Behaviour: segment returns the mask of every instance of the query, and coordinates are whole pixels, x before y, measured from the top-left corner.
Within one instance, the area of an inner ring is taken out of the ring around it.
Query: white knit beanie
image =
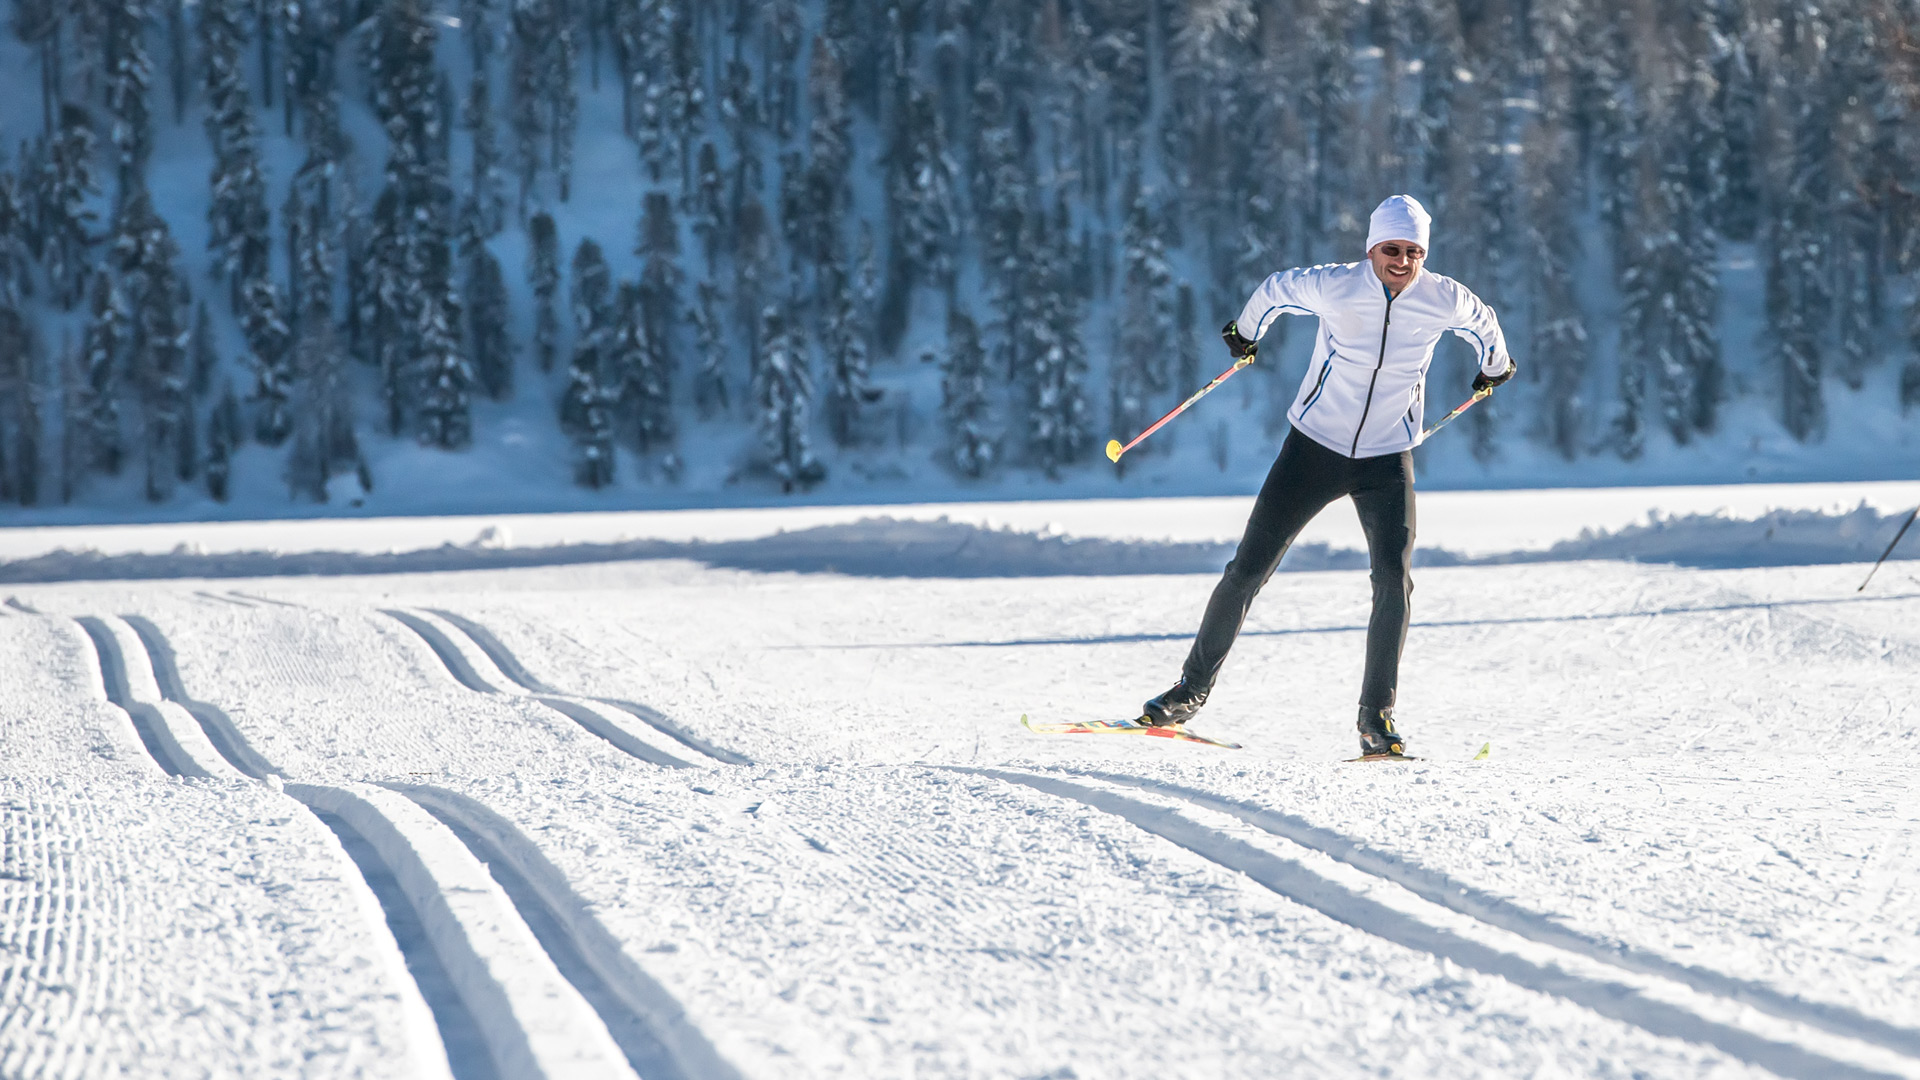
[[[1430,251],[1429,238],[1432,218],[1428,211],[1415,199],[1408,195],[1394,195],[1384,200],[1371,214],[1366,250],[1370,252],[1377,243],[1388,240],[1410,241]]]

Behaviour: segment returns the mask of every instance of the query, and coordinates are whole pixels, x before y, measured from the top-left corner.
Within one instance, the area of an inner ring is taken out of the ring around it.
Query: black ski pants
[[[1253,598],[1272,575],[1289,546],[1317,513],[1342,496],[1353,497],[1369,549],[1373,601],[1360,706],[1378,709],[1394,705],[1399,664],[1409,624],[1410,566],[1415,534],[1412,451],[1359,459],[1349,458],[1323,446],[1296,430],[1289,434],[1255,502],[1245,533],[1212,596],[1182,673],[1188,687],[1209,691],[1241,628]]]

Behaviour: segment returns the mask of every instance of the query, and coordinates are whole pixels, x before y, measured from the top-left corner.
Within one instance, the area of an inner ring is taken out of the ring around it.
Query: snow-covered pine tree
[[[888,154],[888,217],[890,224],[887,286],[880,305],[877,333],[882,351],[895,352],[907,328],[913,290],[922,283],[951,289],[954,282],[953,248],[957,238],[953,164],[946,147],[944,127],[930,95],[917,83],[910,85]]]
[[[43,429],[38,409],[34,367],[38,351],[30,323],[9,297],[0,296],[0,502],[17,502],[25,507],[38,503]]]
[[[1136,177],[1127,182],[1131,195],[1122,236],[1123,282],[1111,363],[1109,428],[1115,436],[1126,440],[1144,428],[1156,415],[1156,400],[1170,388],[1169,352],[1179,335],[1172,312],[1172,271],[1168,264],[1158,207]]]
[[[534,350],[541,372],[551,371],[554,367],[559,345],[559,323],[556,308],[556,298],[560,279],[558,234],[553,218],[543,210],[535,213],[527,222],[531,255],[528,268],[535,309]]]
[[[569,0],[514,0],[510,82],[511,114],[521,178],[520,198],[523,209],[545,163],[555,170],[561,201],[566,201],[570,193],[573,143],[577,124],[577,52],[573,14]]]
[[[508,326],[509,298],[501,265],[485,243],[476,239],[467,245],[465,280],[468,352],[480,385],[491,399],[498,401],[511,397],[513,385],[514,351]]]
[[[243,438],[240,407],[231,382],[223,385],[222,394],[211,410],[207,427],[207,453],[205,477],[210,496],[219,502],[227,502],[230,496],[231,456]]]
[[[728,354],[723,316],[724,304],[720,288],[712,281],[702,281],[696,287],[696,301],[689,313],[694,333],[696,355],[699,359],[699,367],[694,378],[693,391],[696,409],[702,419],[730,412],[732,407],[727,376]]]
[[[1530,294],[1529,378],[1545,383],[1537,424],[1545,442],[1569,462],[1584,450],[1581,423],[1587,412],[1582,392],[1590,361],[1588,326],[1575,289],[1574,268],[1580,264],[1583,244],[1578,223],[1583,192],[1578,182],[1579,158],[1575,135],[1570,129],[1574,75],[1567,59],[1579,32],[1572,1],[1559,0],[1536,7],[1532,28],[1541,65],[1539,105],[1523,136],[1522,172],[1525,230],[1525,280]]]
[[[363,490],[370,488],[353,421],[352,399],[333,321],[334,246],[331,225],[323,205],[305,202],[298,184],[290,194],[285,210],[299,286],[294,298],[297,333],[290,364],[295,379],[294,444],[286,469],[291,494],[318,502],[327,502],[329,480],[350,468],[361,471]]]
[[[619,284],[613,308],[613,323],[610,338],[611,366],[622,377],[621,428],[635,451],[643,455],[670,450],[676,434],[672,408],[672,371],[663,361],[666,355],[655,347],[649,322],[647,289],[639,283],[624,281]]]
[[[1789,6],[1782,11],[1779,71],[1772,91],[1788,145],[1777,157],[1768,201],[1772,211],[1767,226],[1766,313],[1773,354],[1781,373],[1783,426],[1799,441],[1810,441],[1825,431],[1826,409],[1822,386],[1823,358],[1820,342],[1832,312],[1831,278],[1826,223],[1832,200],[1832,130],[1821,90],[1827,37],[1816,13]]]
[[[473,373],[460,345],[460,315],[452,246],[452,197],[440,88],[432,61],[438,34],[422,0],[392,0],[376,15],[366,54],[376,111],[388,136],[384,189],[375,205],[370,251],[372,278],[367,294],[391,432],[398,434],[410,414],[417,419],[421,441],[444,448],[459,448],[471,441],[470,389]]]
[[[736,214],[734,296],[736,321],[747,330],[751,371],[756,371],[764,351],[759,337],[770,282],[776,274],[776,240],[763,203],[755,196],[749,196],[742,201]]]
[[[1708,15],[1712,25],[1707,41],[1716,90],[1714,106],[1725,151],[1721,185],[1715,190],[1714,225],[1729,241],[1744,242],[1754,239],[1761,219],[1762,139],[1763,94],[1750,41],[1754,30],[1751,0],[1712,0]]]
[[[131,313],[125,360],[127,374],[138,397],[146,498],[159,503],[171,495],[177,475],[188,397],[187,327],[183,315],[185,300],[184,284],[175,265],[179,251],[164,220],[155,212],[145,188],[136,188],[119,207],[112,250],[115,271],[120,277]]]
[[[724,175],[720,167],[717,149],[712,142],[703,142],[699,151],[695,185],[691,194],[694,217],[693,231],[701,240],[707,275],[713,275],[720,255],[731,251]]]
[[[33,208],[28,190],[22,185],[19,175],[12,170],[0,170],[0,303],[15,305],[33,292],[33,259],[30,240],[33,232]]]
[[[490,73],[494,43],[489,0],[465,0],[463,7],[470,44],[472,70],[464,115],[465,124],[471,135],[470,188],[462,210],[461,233],[484,237],[494,236],[504,228],[506,197],[501,169],[497,126],[494,116]]]
[[[242,288],[240,319],[242,332],[248,343],[256,376],[254,391],[250,399],[256,404],[254,431],[258,441],[270,446],[279,446],[291,431],[293,422],[290,401],[293,376],[291,361],[292,333],[285,316],[285,304],[277,286],[269,278],[261,277],[246,281]]]
[[[54,301],[64,310],[71,310],[87,296],[93,266],[89,254],[97,218],[88,201],[101,190],[92,165],[97,143],[87,111],[78,105],[67,103],[61,105],[59,127],[41,158],[36,194],[38,250],[45,266]]]
[[[572,258],[569,303],[575,326],[576,357],[583,349],[604,351],[611,321],[612,277],[601,247],[591,238],[582,238]]]
[[[244,289],[269,271],[270,246],[266,183],[259,152],[260,133],[254,116],[244,62],[254,5],[247,0],[202,0],[199,25],[203,73],[208,105],[205,124],[214,159],[207,212],[213,275],[228,281],[230,308],[239,314]]]
[[[753,380],[755,425],[764,466],[780,484],[783,492],[803,491],[825,478],[826,470],[811,451],[811,408],[813,385],[805,341],[789,312],[771,303],[762,310],[760,332],[761,350]]]
[[[203,397],[210,391],[213,372],[218,366],[219,360],[214,341],[210,316],[205,301],[197,301],[188,346],[189,370],[189,393],[195,397]]]
[[[99,0],[103,19],[105,87],[106,104],[114,119],[110,138],[117,151],[120,198],[124,198],[142,182],[154,139],[149,95],[152,78],[152,62],[146,40],[151,0]]]
[[[86,435],[73,460],[84,459],[92,469],[117,476],[124,459],[124,440],[120,413],[123,355],[130,332],[131,315],[124,298],[111,274],[100,273],[92,280],[90,315],[82,341],[87,409],[84,418],[69,418],[72,431],[84,428]]]
[[[991,421],[988,359],[976,322],[958,306],[948,314],[947,351],[942,368],[942,416],[947,436],[947,463],[961,475],[977,479],[984,476],[998,461],[998,437],[988,428]]]
[[[1021,374],[1027,390],[1026,447],[1029,460],[1050,478],[1057,479],[1062,468],[1081,461],[1092,440],[1092,420],[1085,387],[1088,368],[1081,340],[1081,294],[1072,273],[1072,231],[1065,195],[1061,192],[1051,222],[1036,214],[1029,249],[1034,265],[1030,289],[1022,296],[1029,313],[1022,319]]]
[[[679,362],[674,339],[682,320],[682,273],[678,264],[679,236],[670,195],[653,191],[645,197],[635,253],[643,260],[642,276],[635,297],[644,325],[644,339],[638,343],[646,358],[639,385],[628,392],[642,396],[633,402],[629,414],[637,421],[638,447],[644,452],[670,447],[673,441],[672,388]]]
[[[763,16],[767,114],[775,137],[783,143],[791,138],[798,120],[800,95],[797,62],[805,41],[805,19],[796,0],[767,0],[761,5]]]
[[[599,245],[590,238],[582,240],[573,257],[570,302],[576,328],[575,343],[568,371],[568,384],[561,405],[561,428],[573,438],[576,450],[576,479],[581,485],[596,489],[613,482],[615,462],[614,447],[616,412],[622,391],[622,373],[615,367],[613,355],[613,313],[611,307],[611,275]]]
[[[1875,48],[1875,28],[1870,20],[1853,13],[1834,21],[1824,106],[1833,129],[1834,203],[1828,221],[1834,279],[1833,296],[1837,328],[1836,371],[1852,390],[1862,388],[1867,370],[1882,359],[1878,325],[1883,301],[1882,281],[1887,260],[1882,244],[1885,192],[1898,190],[1897,166],[1889,162],[1891,137],[1882,120],[1892,111],[1884,59]]]

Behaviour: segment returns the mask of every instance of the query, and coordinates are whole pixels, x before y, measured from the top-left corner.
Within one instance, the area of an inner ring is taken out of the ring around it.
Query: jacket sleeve
[[[1448,327],[1452,332],[1475,347],[1481,371],[1489,376],[1497,376],[1507,371],[1511,363],[1503,333],[1494,310],[1464,286],[1459,286],[1454,325]]]
[[[1241,335],[1251,340],[1258,340],[1279,316],[1286,314],[1321,315],[1323,267],[1305,267],[1274,273],[1257,288],[1235,322]]]

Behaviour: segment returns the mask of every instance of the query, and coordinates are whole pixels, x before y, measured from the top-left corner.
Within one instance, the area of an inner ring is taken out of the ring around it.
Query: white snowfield
[[[1349,764],[1368,592],[1364,570],[1282,573],[1266,588],[1197,730],[1247,744],[1238,752],[1125,736],[1036,736],[1017,718],[1120,718],[1173,679],[1214,579],[1211,574],[954,578],[741,571],[675,559],[407,575],[33,584],[0,589],[0,1077],[1073,1077],[1920,1077],[1920,563],[1896,556],[1860,594],[1864,564],[1707,570],[1601,561],[1421,569],[1399,708],[1417,763]]]

